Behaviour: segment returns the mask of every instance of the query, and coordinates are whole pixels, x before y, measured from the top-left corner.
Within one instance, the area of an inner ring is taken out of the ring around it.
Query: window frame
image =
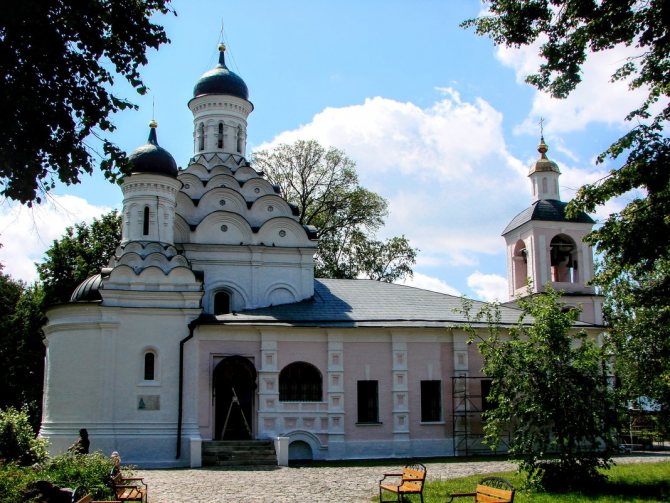
[[[147,346],[141,351],[139,361],[140,359],[139,372],[139,386],[160,386],[160,359],[158,350],[152,346]],[[148,355],[153,355],[153,379],[147,379],[148,376],[147,371],[147,361]]]
[[[420,380],[420,387],[421,413],[421,423],[438,423],[443,422],[442,380]]]
[[[308,362],[302,361],[294,361],[283,367],[278,376],[279,402],[323,402],[323,377],[321,371],[314,365]]]
[[[233,297],[230,291],[226,290],[218,290],[212,295],[212,300],[211,311],[215,316],[220,315],[228,314],[232,313],[233,309]],[[217,300],[219,297],[224,295],[227,296],[228,309],[221,312],[217,311]]]
[[[379,380],[357,380],[357,425],[376,424],[381,424],[379,416]]]

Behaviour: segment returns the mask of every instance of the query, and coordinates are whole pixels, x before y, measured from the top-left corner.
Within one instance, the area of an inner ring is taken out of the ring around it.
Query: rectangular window
[[[425,380],[421,382],[421,422],[436,422],[441,421],[442,417],[441,411],[442,407],[441,400],[441,381],[437,380]]]
[[[358,401],[358,423],[379,423],[378,404],[378,381],[374,380],[357,381]]]
[[[492,379],[483,379],[481,382],[482,409],[482,412],[486,412],[492,408],[492,404],[489,400],[489,395],[491,390],[492,384]]]

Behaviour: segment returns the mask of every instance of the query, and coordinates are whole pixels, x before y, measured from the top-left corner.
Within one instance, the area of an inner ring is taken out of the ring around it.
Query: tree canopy
[[[355,163],[340,150],[331,147],[326,149],[317,142],[300,140],[292,144],[281,144],[273,149],[254,152],[252,161],[256,169],[263,171],[269,180],[280,187],[282,195],[291,203],[298,207],[300,224],[316,226],[319,234],[319,247],[316,259],[315,274],[320,277],[341,278],[355,278],[360,276],[390,282],[412,275],[412,267],[415,262],[417,251],[404,236],[394,237],[383,241],[375,239],[375,233],[383,226],[387,211],[387,203],[383,197],[360,186],[355,168]]]
[[[156,49],[168,39],[162,27],[152,22],[152,15],[170,12],[169,0],[99,0],[84,2],[70,2],[63,0],[25,0],[0,9],[0,117],[0,194],[23,203],[41,202],[40,194],[53,188],[57,179],[66,184],[77,183],[82,173],[91,173],[94,169],[94,157],[100,157],[100,168],[108,179],[115,181],[126,167],[126,155],[105,137],[105,133],[115,130],[110,118],[113,113],[136,106],[110,92],[116,76],[122,76],[141,95],[147,91],[140,78],[139,68],[147,62],[146,53],[149,47]],[[92,136],[102,141],[102,153],[95,151],[90,142]]]
[[[547,293],[518,299],[521,311],[517,325],[505,331],[500,325],[500,314],[497,305],[486,305],[479,313],[471,313],[472,304],[465,300],[464,311],[472,321],[488,323],[488,335],[483,337],[472,328],[468,329],[472,340],[478,339],[478,346],[484,360],[483,373],[492,380],[488,401],[490,407],[484,414],[485,443],[493,447],[499,444],[505,431],[511,431],[510,455],[519,462],[520,468],[528,475],[529,481],[549,489],[565,489],[571,486],[583,486],[600,477],[597,468],[608,467],[617,442],[614,434],[617,423],[617,399],[609,381],[607,348],[598,346],[584,331],[576,332],[573,327],[580,313],[575,309],[565,309],[558,292],[548,288]]]
[[[583,66],[590,52],[611,51],[619,45],[637,47],[639,56],[623,60],[611,79],[627,81],[631,89],[646,90],[646,99],[637,109],[621,112],[631,124],[630,129],[599,156],[598,163],[610,158],[619,164],[604,179],[582,186],[568,208],[568,215],[583,211],[592,212],[612,198],[626,194],[630,200],[624,210],[613,214],[587,238],[600,255],[601,264],[594,281],[606,295],[605,315],[616,344],[618,370],[631,397],[646,395],[662,403],[666,416],[670,414],[670,235],[670,142],[665,129],[670,118],[670,4],[667,0],[644,2],[633,0],[490,0],[487,4],[489,12],[479,18],[466,21],[463,26],[474,27],[478,34],[490,36],[496,44],[511,46],[527,45],[539,40],[542,63],[537,73],[527,77],[528,82],[558,98],[566,97],[581,81]]]
[[[91,224],[80,223],[66,229],[64,235],[58,240],[54,240],[51,247],[46,251],[44,261],[36,265],[45,295],[45,301],[47,305],[69,301],[72,293],[79,284],[92,275],[100,273],[101,269],[107,266],[109,261],[121,239],[121,215],[115,210],[98,218],[94,219]]]

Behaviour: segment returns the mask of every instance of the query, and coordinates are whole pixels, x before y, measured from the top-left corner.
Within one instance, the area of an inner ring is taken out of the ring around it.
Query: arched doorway
[[[253,416],[256,381],[256,371],[252,363],[249,359],[239,356],[231,356],[223,359],[216,367],[213,374],[213,385],[215,396],[215,426],[214,439],[219,440],[244,440],[253,438]],[[238,403],[234,402],[234,393],[237,397]]]

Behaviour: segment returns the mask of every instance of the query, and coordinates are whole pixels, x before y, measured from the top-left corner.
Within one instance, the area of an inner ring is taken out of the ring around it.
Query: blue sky
[[[114,91],[140,105],[139,111],[125,111],[112,118],[118,129],[112,138],[127,152],[146,142],[154,102],[159,143],[173,154],[179,166],[185,167],[192,153],[192,115],[186,106],[198,77],[216,64],[222,24],[228,66],[246,81],[254,107],[248,126],[248,151],[298,139],[315,139],[343,150],[356,161],[362,185],[383,195],[390,202],[390,213],[380,237],[404,234],[421,250],[411,285],[483,299],[506,298],[506,267],[504,241],[500,235],[507,222],[531,203],[527,170],[537,155],[540,116],[545,118],[544,129],[550,157],[561,166],[561,198],[568,201],[580,184],[600,178],[609,166],[595,165],[593,159],[627,128],[622,118],[641,98],[621,84],[609,84],[609,75],[635,51],[623,48],[590,57],[585,66],[584,82],[568,100],[554,100],[524,83],[522,78],[538,66],[537,46],[516,50],[495,48],[490,41],[458,26],[462,21],[480,13],[480,2],[467,0],[368,1],[174,1],[178,16],[159,16],[155,20],[164,25],[172,43],[148,54],[149,63],[141,72],[150,94],[141,98],[119,80]],[[30,282],[37,277],[33,265],[67,226],[121,206],[121,190],[97,175],[84,177],[80,185],[58,188],[45,206],[30,210],[5,201],[0,207],[0,259],[7,273]],[[621,207],[625,198],[598,210],[597,219]]]

